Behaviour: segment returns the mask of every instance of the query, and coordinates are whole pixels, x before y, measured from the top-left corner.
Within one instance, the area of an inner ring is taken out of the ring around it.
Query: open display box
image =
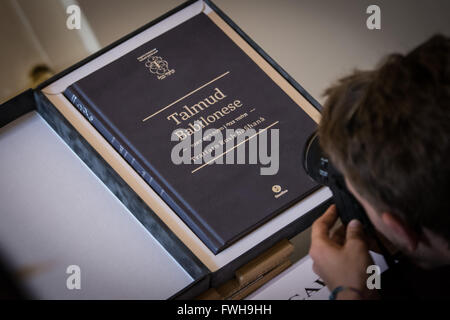
[[[127,214],[133,215],[160,246],[149,249],[172,258],[188,277],[177,289],[173,288],[172,298],[193,298],[211,287],[216,287],[233,278],[236,270],[258,256],[283,239],[289,239],[307,229],[315,219],[331,201],[331,192],[326,188],[320,188],[216,255],[209,250],[205,245],[177,215],[67,99],[62,93],[68,86],[161,34],[202,12],[221,28],[239,47],[250,56],[261,69],[294,101],[317,123],[320,118],[320,105],[220,10],[210,1],[188,1],[180,6],[41,84],[38,88],[25,92],[0,107],[0,126],[8,126],[0,131],[0,138],[16,127],[31,113],[49,124],[48,130],[53,130],[75,153],[98,179],[96,183],[103,184],[122,203]],[[155,279],[160,277],[155,270]],[[6,147],[8,142],[3,138]],[[45,156],[52,157],[52,153]],[[155,264],[161,263],[155,260]]]

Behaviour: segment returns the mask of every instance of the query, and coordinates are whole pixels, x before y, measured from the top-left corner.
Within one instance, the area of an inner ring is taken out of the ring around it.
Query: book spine
[[[63,93],[64,95],[96,129],[130,165],[144,180],[174,211],[183,216],[183,220],[191,222],[188,224],[193,230],[211,249],[214,253],[218,253],[220,245],[220,241],[215,242],[210,240],[198,226],[188,215],[184,214],[184,211],[160,185],[144,168],[135,157],[134,158],[125,147],[105,126],[86,105],[78,96],[74,90],[69,86]]]
[[[127,150],[118,140],[103,124],[86,106],[84,102],[72,91],[70,87],[64,91],[64,94],[69,100],[82,114],[99,132],[114,148],[133,168],[162,198],[167,198],[167,195],[162,188],[151,176],[143,167]],[[173,200],[169,198],[168,201],[173,202]]]

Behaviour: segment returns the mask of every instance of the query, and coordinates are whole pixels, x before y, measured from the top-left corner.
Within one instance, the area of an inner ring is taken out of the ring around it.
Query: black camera
[[[395,256],[386,247],[386,239],[382,242],[379,235],[370,221],[364,209],[355,197],[351,194],[346,185],[344,177],[331,162],[329,158],[324,153],[320,146],[317,132],[314,132],[308,140],[303,153],[303,166],[306,172],[313,180],[322,185],[329,187],[333,195],[333,199],[337,209],[337,212],[343,224],[346,225],[353,219],[357,219],[362,223],[365,233],[372,238],[373,238],[378,246],[379,252],[384,256],[385,260],[389,267],[395,266]]]
[[[328,157],[324,153],[320,146],[318,134],[316,131],[308,140],[303,155],[303,166],[306,172],[313,180],[322,185],[329,187],[332,192],[337,211],[342,221],[345,225],[353,219],[358,219],[363,225],[366,230],[371,229],[371,224],[363,208],[360,204],[350,192],[346,186],[345,180],[343,176],[333,165]]]

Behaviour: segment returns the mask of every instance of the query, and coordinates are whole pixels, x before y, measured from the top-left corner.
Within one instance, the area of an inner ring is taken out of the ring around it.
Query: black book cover
[[[315,122],[244,52],[207,16],[201,13],[71,85],[64,94],[194,232],[215,254],[310,193],[316,186],[302,169],[301,156],[306,140],[316,126]],[[260,142],[264,131],[268,138],[268,152],[270,156],[272,129],[279,129],[279,169],[274,175],[261,175],[261,168],[270,166],[259,163],[250,165],[248,153],[252,140]],[[201,141],[192,133],[201,126],[203,134],[207,129],[215,129],[236,146],[237,139],[226,135],[225,129],[234,129],[241,133],[250,128],[259,133],[241,140],[241,147],[228,148],[225,144],[213,152],[206,147],[213,142],[217,143],[222,140]],[[177,133],[173,136],[192,142],[202,142],[200,149],[185,150],[202,163],[176,164],[172,161],[172,152],[179,142],[170,140],[175,129]],[[234,157],[235,164],[205,164],[206,160],[222,159],[224,163],[227,156]],[[245,150],[246,164],[236,164],[238,149]]]

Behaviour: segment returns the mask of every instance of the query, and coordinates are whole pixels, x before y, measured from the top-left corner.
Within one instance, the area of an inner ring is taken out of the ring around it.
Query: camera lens
[[[306,172],[313,180],[320,184],[324,185],[328,185],[329,177],[329,160],[324,154],[320,146],[317,131],[308,139],[303,156],[303,165]]]

